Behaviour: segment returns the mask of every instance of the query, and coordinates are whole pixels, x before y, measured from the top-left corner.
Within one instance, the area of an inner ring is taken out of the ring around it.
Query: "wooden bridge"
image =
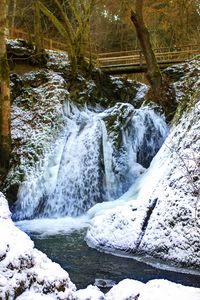
[[[145,60],[141,50],[131,50],[133,51],[112,52],[106,53],[92,54],[93,61],[96,66],[106,73],[115,75],[122,74],[139,73],[146,72],[147,68]],[[155,54],[159,65],[160,69],[163,69],[173,64],[182,63],[200,54],[200,47],[199,43],[194,45],[186,45],[175,48],[164,48],[154,49]],[[67,48],[65,44],[51,39],[44,38],[43,40],[44,48],[47,49],[62,51],[67,52]],[[10,38],[17,39],[34,40],[34,35],[15,28],[11,28],[10,31]]]
[[[117,52],[103,53],[99,54],[97,58],[97,65],[105,72],[109,74],[120,74],[139,73],[146,72],[147,68],[145,59],[141,50],[135,50],[131,51]],[[171,65],[184,62],[188,59],[190,59],[197,55],[200,55],[200,45],[188,45],[186,46],[182,46],[176,49],[163,48],[155,49],[154,50],[160,69],[163,69]]]

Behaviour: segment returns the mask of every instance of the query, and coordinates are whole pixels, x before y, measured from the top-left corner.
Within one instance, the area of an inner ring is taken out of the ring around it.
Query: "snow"
[[[68,56],[66,53],[62,52],[60,52],[52,50],[47,50],[47,52],[49,56],[47,63],[47,68],[52,69],[62,70],[67,69],[70,67]]]
[[[104,294],[100,291],[98,287],[90,285],[85,289],[81,289],[75,292],[76,297],[77,295],[77,300],[103,300],[105,299]]]
[[[142,85],[140,86],[137,93],[135,97],[137,101],[143,99],[144,99],[144,98],[147,93],[149,89],[150,88],[146,85],[144,84],[140,84]]]
[[[53,295],[55,299],[74,299],[73,292],[75,291],[75,287],[70,280],[68,273],[61,268],[58,264],[54,263],[44,254],[34,248],[34,245],[30,238],[23,232],[16,227],[10,218],[10,215],[6,199],[1,192],[0,195],[0,207],[2,208],[0,211],[0,238],[1,242],[0,249],[0,299],[14,299],[25,291],[29,291],[36,293]],[[29,299],[31,294],[25,294],[23,299]],[[50,297],[44,299],[54,299]]]
[[[195,58],[191,60],[190,60],[185,63],[170,67],[164,70],[164,73],[168,74],[168,73],[172,72],[172,77],[174,72],[179,78],[177,79],[175,75],[175,79],[173,85],[175,89],[176,97],[177,102],[181,102],[186,97],[187,97],[187,101],[192,101],[193,96],[195,95],[199,88],[200,82],[199,73],[200,75],[200,62],[199,58]]]
[[[55,146],[55,140],[63,133],[66,122],[65,112],[62,103],[69,98],[69,94],[66,88],[66,83],[63,77],[52,71],[48,71],[40,70],[41,71],[27,73],[23,77],[19,77],[18,80],[24,84],[24,86],[29,85],[29,87],[21,89],[18,96],[14,100],[12,107],[12,111],[11,130],[14,147],[12,157],[11,167],[5,183],[6,189],[10,186],[18,184],[24,180],[22,179],[29,180],[30,173],[41,167],[41,163],[44,162],[43,158],[49,154]]]
[[[135,280],[125,279],[111,289],[106,295],[105,300],[126,300],[130,299],[141,300],[187,300],[189,299],[194,300],[200,300],[200,289],[188,287],[165,280],[152,280],[144,284]]]
[[[28,300],[26,299],[33,300],[52,300],[56,298],[53,296],[41,294],[33,292],[27,291],[29,292],[24,292],[23,294],[16,298],[16,300]]]
[[[128,251],[134,250],[137,246],[142,227],[146,213],[146,206],[145,208],[135,201],[132,201],[120,206],[116,208],[110,209],[104,212],[104,214],[97,216],[92,219],[89,227],[87,232],[86,241],[90,246],[99,248],[100,247],[107,251],[115,250]]]
[[[200,140],[199,136],[200,128],[200,102],[196,93],[192,99],[193,106],[190,106],[180,119],[176,119],[164,144],[154,158],[149,169],[143,175],[122,197],[126,202],[120,201],[120,206],[106,210],[103,214],[95,214],[95,209],[90,210],[94,216],[90,223],[86,238],[89,245],[105,251],[113,251],[117,250],[126,251],[132,251],[138,253],[144,253],[179,266],[189,267],[198,269],[200,265],[200,245],[199,196],[200,176],[199,178]],[[188,80],[189,74],[186,77],[186,83],[182,82],[182,91],[188,86]],[[188,68],[194,71],[194,64],[192,68]]]
[[[187,299],[196,300],[200,300],[200,289],[190,287],[186,287],[166,280],[151,280],[145,284],[138,281],[129,279],[125,279],[120,282],[104,295],[98,288],[90,285],[85,289],[79,290],[75,292],[76,300],[131,300],[129,299],[136,300],[189,300]],[[29,291],[28,292],[24,292],[21,296],[17,297],[17,300],[44,300],[51,300],[56,299],[55,296],[42,294]],[[72,299],[62,297],[64,298],[59,299]]]
[[[110,77],[112,81],[116,86],[118,89],[122,88],[123,84],[123,82],[121,78],[120,77],[116,77],[110,76]]]
[[[15,223],[17,227],[24,231],[28,233],[30,232],[33,233],[33,232],[42,237],[47,236],[58,234],[68,234],[73,231],[79,230],[87,227],[89,223],[89,219],[86,215],[81,217],[69,217],[53,219],[45,218],[38,219],[28,220],[19,221]]]
[[[106,300],[112,300],[116,299],[118,300],[137,299],[141,299],[137,297],[140,295],[140,291],[144,289],[146,285],[138,281],[129,279],[124,279],[111,289],[106,295]]]
[[[189,300],[187,299],[195,300],[199,300],[200,298],[200,289],[190,287],[186,287],[182,285],[178,284],[165,280],[150,280],[144,287],[144,289],[142,289],[139,297],[138,300],[161,300],[159,299],[166,300]]]
[[[88,244],[108,250],[137,250],[167,260],[175,261],[178,263],[183,263],[189,266],[200,266],[200,254],[198,250],[200,246],[200,229],[196,226],[195,215],[197,199],[194,193],[194,188],[199,186],[199,178],[195,183],[191,182],[191,177],[198,176],[198,170],[197,162],[199,159],[198,153],[200,153],[200,139],[198,139],[196,133],[200,132],[200,126],[199,122],[195,122],[199,113],[198,104],[194,107],[195,115],[195,119],[193,113],[181,122],[174,128],[159,152],[153,160],[150,168],[143,176],[138,184],[141,190],[137,196],[137,201],[133,200],[121,206],[107,211],[102,215],[94,217],[91,221],[87,234],[87,240]],[[128,194],[129,200],[133,199],[136,187],[132,186]],[[149,220],[147,218],[149,212],[155,200],[155,206]],[[184,138],[187,131],[187,139]]]

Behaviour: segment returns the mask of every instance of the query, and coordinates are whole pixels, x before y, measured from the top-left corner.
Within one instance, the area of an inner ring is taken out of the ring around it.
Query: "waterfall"
[[[65,131],[59,138],[47,153],[43,161],[30,172],[27,172],[25,181],[21,184],[18,195],[18,198],[13,208],[13,218],[16,220],[39,218],[55,218],[67,216],[77,216],[82,215],[95,204],[105,201],[116,199],[126,192],[129,188],[146,169],[166,138],[168,129],[162,117],[149,108],[134,109],[132,105],[119,103],[112,108],[100,113],[90,111],[85,107],[81,112],[76,106],[66,107],[67,115],[67,125]]]
[[[55,190],[48,198],[46,202],[42,206],[42,210],[41,217],[57,217],[66,215],[75,216],[79,215],[88,210],[91,206],[100,201],[104,201],[103,188],[103,176],[101,162],[101,149],[102,147],[101,142],[102,134],[100,128],[100,122],[97,120],[88,124],[83,128],[76,126],[66,142],[63,152]]]

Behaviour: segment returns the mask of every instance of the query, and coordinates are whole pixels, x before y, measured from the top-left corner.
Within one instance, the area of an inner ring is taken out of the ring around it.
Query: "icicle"
[[[115,177],[112,168],[112,157],[113,151],[111,143],[109,141],[107,131],[105,124],[105,123],[101,118],[100,121],[102,129],[103,150],[104,172],[105,170],[105,184],[106,196],[107,200],[112,200],[112,193],[115,186]]]

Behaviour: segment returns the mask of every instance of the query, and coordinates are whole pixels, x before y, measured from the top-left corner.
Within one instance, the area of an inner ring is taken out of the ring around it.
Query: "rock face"
[[[191,112],[183,116],[178,126],[173,129],[166,142],[164,154],[168,157],[166,162],[168,165],[168,171],[162,177],[151,195],[151,199],[158,199],[154,209],[147,225],[140,245],[138,250],[166,260],[170,260],[185,266],[200,266],[200,208],[199,197],[200,179],[199,174],[200,168],[199,164],[200,158],[200,138],[199,134],[200,130],[200,103],[198,100]]]
[[[45,68],[23,73],[17,72],[11,75],[12,114],[11,127],[13,147],[9,173],[3,184],[3,191],[6,195],[13,213],[13,220],[38,217],[58,217],[62,215],[79,215],[84,213],[94,204],[121,196],[145,169],[159,149],[167,135],[168,130],[165,122],[162,117],[149,107],[141,106],[148,88],[146,85],[133,81],[108,76],[94,68],[89,76],[85,70],[78,75],[74,83],[70,82],[70,69],[67,54],[48,50],[48,59]],[[17,58],[29,57],[33,49],[21,41],[10,41],[8,44],[9,52],[15,63],[20,65],[21,61]],[[78,204],[74,212],[74,201]],[[55,209],[57,201],[61,204]],[[63,162],[63,169],[59,163]]]
[[[65,122],[62,103],[68,99],[69,94],[66,88],[66,81],[59,75],[53,71],[42,70],[35,72],[30,72],[23,76],[13,75],[11,77],[11,90],[14,97],[12,107],[11,116],[11,120],[13,148],[11,162],[11,166],[6,180],[4,183],[4,191],[7,191],[8,198],[13,202],[15,199],[19,184],[23,181],[25,173],[29,173],[33,166],[37,165],[46,152],[49,152],[54,140],[59,134],[64,126]]]
[[[11,128],[13,148],[9,173],[3,185],[3,190],[6,194],[10,204],[15,202],[19,186],[26,176],[29,176],[31,169],[37,165],[40,169],[40,163],[43,158],[54,149],[55,140],[62,135],[67,122],[66,117],[69,111],[68,102],[74,103],[80,109],[86,106],[93,111],[101,111],[114,105],[118,102],[129,103],[136,107],[140,107],[148,88],[146,85],[133,81],[117,78],[107,76],[95,68],[88,78],[87,72],[78,75],[74,84],[70,83],[70,68],[67,54],[53,51],[48,51],[48,59],[43,69],[39,69],[33,66],[31,59],[33,52],[33,48],[24,41],[8,41],[8,55],[15,65],[11,75],[11,93],[12,103]],[[24,68],[24,58],[26,63]]]
[[[17,228],[12,221],[9,209],[8,208],[7,202],[1,192],[0,195],[0,273],[0,299],[15,299],[26,291],[30,291],[30,295],[35,292],[35,299],[39,299],[42,294],[50,295],[48,299],[52,297],[58,299],[77,299],[74,295],[75,287],[70,280],[68,273],[61,268],[58,264],[52,262],[46,255],[35,249],[33,243],[28,236]],[[19,299],[31,299],[31,297],[21,297]]]
[[[129,200],[133,199],[134,189],[139,187],[140,191],[137,197],[137,201],[133,201],[129,202],[123,206],[108,211],[102,216],[96,216],[93,220],[88,230],[87,236],[88,242],[91,245],[113,251],[115,249],[151,255],[156,258],[162,259],[169,262],[170,261],[180,266],[199,268],[200,264],[200,201],[199,197],[200,183],[200,167],[199,163],[200,159],[200,138],[199,134],[200,130],[200,99],[195,90],[199,84],[199,80],[197,75],[198,61],[187,63],[184,69],[188,72],[179,81],[174,83],[177,94],[177,101],[181,101],[180,102],[171,131],[163,146],[153,160],[149,169],[138,184],[127,195]]]

